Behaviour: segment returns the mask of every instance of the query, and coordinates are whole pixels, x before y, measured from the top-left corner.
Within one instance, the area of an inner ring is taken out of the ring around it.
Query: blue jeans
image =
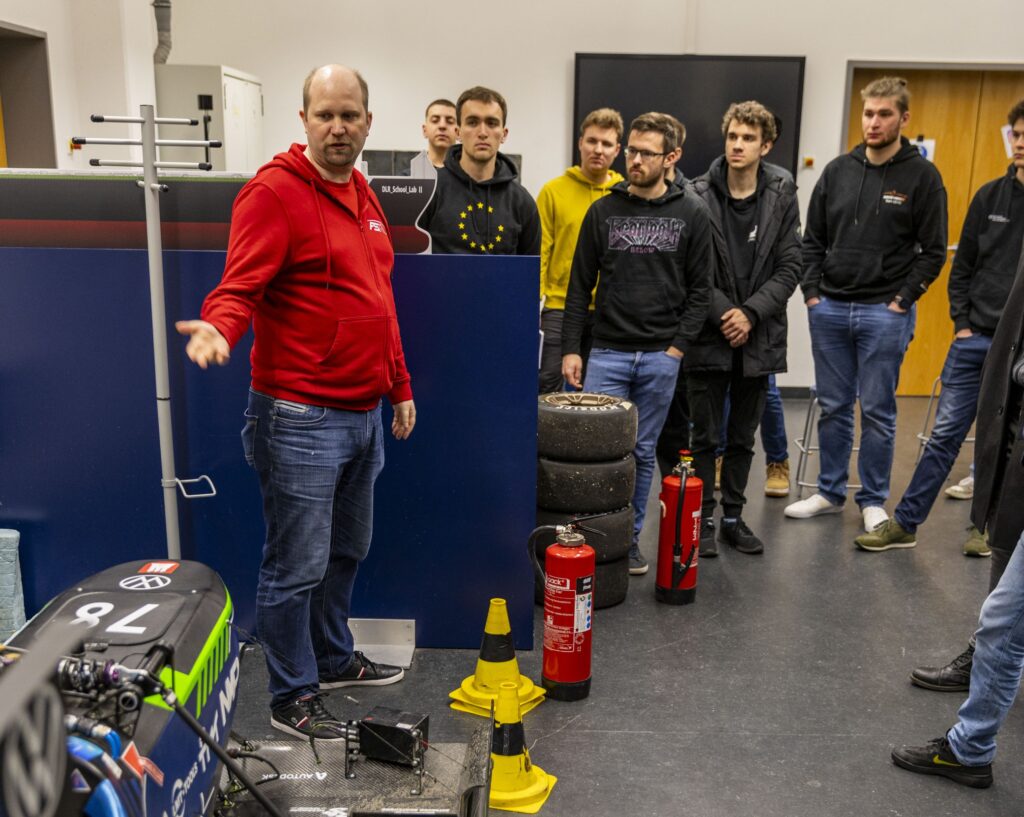
[[[903,314],[889,310],[886,304],[868,304],[840,301],[822,297],[820,303],[810,308],[808,314],[820,415],[818,429],[820,452],[819,493],[834,504],[844,504],[854,435],[854,407],[859,398],[861,413],[861,433],[858,471],[862,486],[854,498],[860,507],[882,506],[888,497],[896,424],[896,390],[900,368],[906,348],[913,336],[916,307]]]
[[[267,533],[260,570],[256,600],[256,632],[264,648],[270,677],[272,709],[319,689],[319,676],[343,673],[352,660],[353,640],[348,624],[352,592],[358,566],[368,553],[372,531],[373,485],[384,464],[380,405],[368,412],[338,410],[275,399],[251,390],[242,437],[246,459],[259,475]]]
[[[897,521],[906,531],[914,532],[925,520],[948,475],[975,418],[983,364],[992,340],[988,335],[974,334],[968,337],[954,340],[950,347],[941,376],[942,389],[930,438],[911,480],[893,514]]]
[[[959,709],[959,721],[947,734],[955,756],[966,765],[984,765],[990,763],[995,753],[995,738],[1017,695],[1024,666],[1024,552],[1022,535],[998,584],[983,604],[975,637],[975,650],[971,675],[969,696]]]
[[[768,378],[768,385],[763,413],[760,420],[760,435],[766,463],[781,463],[788,460],[788,440],[785,426],[784,405],[773,373]],[[728,442],[727,429],[731,403],[730,396],[727,392],[721,427],[719,431],[719,444],[714,456],[723,457]]]
[[[632,503],[635,515],[634,521],[633,544],[637,545],[643,525],[655,462],[655,448],[672,399],[681,361],[663,351],[649,352],[626,352],[595,347],[590,354],[584,385],[585,391],[608,394],[632,400],[637,407],[638,417],[637,441],[633,452],[636,466],[636,480]]]

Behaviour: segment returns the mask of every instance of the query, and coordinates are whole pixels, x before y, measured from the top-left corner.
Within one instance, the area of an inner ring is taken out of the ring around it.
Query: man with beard
[[[587,211],[593,202],[608,194],[611,187],[624,180],[622,176],[610,166],[620,152],[623,127],[621,114],[607,107],[590,112],[581,123],[579,140],[580,164],[569,168],[560,176],[545,184],[537,198],[542,230],[540,257],[540,293],[544,301],[541,316],[541,326],[544,336],[539,381],[539,394],[560,390],[563,384],[561,369],[561,331],[566,291],[580,226]],[[589,349],[589,330],[580,349],[585,363]]]
[[[896,390],[901,362],[914,331],[915,303],[940,272],[946,256],[946,195],[940,174],[901,133],[909,121],[909,93],[904,79],[884,76],[861,91],[863,143],[828,164],[812,193],[803,245],[804,275],[802,287],[808,311],[818,401],[821,411],[818,425],[820,464],[818,492],[785,508],[786,517],[805,518],[842,511],[846,498],[849,461],[854,439],[854,406],[860,402],[861,432],[858,468],[862,486],[855,497],[867,533],[888,519],[884,504],[888,497],[896,424]]]
[[[477,85],[462,93],[456,104],[458,135],[462,143],[448,149],[443,168],[439,170],[435,194],[419,219],[418,226],[431,234],[433,253],[537,255],[540,249],[541,231],[537,207],[532,197],[518,182],[516,165],[498,149],[507,137],[507,104],[500,93]]]
[[[666,183],[666,171],[679,157],[677,130],[668,116],[648,112],[632,121],[626,151],[628,179],[590,207],[581,226],[566,297],[562,344],[562,375],[571,387],[630,399],[638,408],[638,429],[635,449],[636,481],[632,500],[635,514],[629,569],[632,575],[644,574],[649,567],[638,547],[655,463],[655,445],[666,416],[681,361],[689,343],[696,338],[707,315],[710,299],[710,240],[707,210],[694,196]],[[582,378],[581,337],[596,284],[593,343],[584,382]]]
[[[416,155],[410,162],[410,175],[415,178],[436,178],[438,168],[442,167],[448,150],[456,141],[456,117],[455,104],[446,99],[437,99],[429,104],[425,113],[425,120],[422,126],[423,137],[427,140],[427,149]]]

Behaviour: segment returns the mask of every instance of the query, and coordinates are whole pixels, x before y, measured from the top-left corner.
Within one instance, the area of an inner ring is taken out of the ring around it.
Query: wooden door
[[[6,146],[4,133],[3,110],[2,98],[0,98],[0,166],[5,168],[8,166],[7,159]]]
[[[950,265],[970,200],[980,185],[1004,173],[1008,164],[999,128],[1005,123],[1006,112],[1024,95],[1024,72],[1012,71],[873,69],[855,69],[851,89],[847,141],[849,149],[862,141],[860,89],[878,77],[895,74],[907,78],[911,96],[909,125],[903,134],[913,141],[919,136],[936,142],[934,161],[942,176],[947,192],[949,233],[947,259],[939,276],[919,301],[914,341],[909,348],[901,370],[898,395],[928,395],[938,377],[954,333],[949,311],[947,288]]]

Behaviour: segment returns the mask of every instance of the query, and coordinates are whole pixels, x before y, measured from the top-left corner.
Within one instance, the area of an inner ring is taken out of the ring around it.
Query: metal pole
[[[161,186],[157,179],[156,164],[156,136],[153,105],[140,105],[142,120],[142,143],[146,224],[150,285],[156,395],[161,462],[161,484],[163,491],[168,559],[181,559],[177,503],[177,488],[174,457],[168,364],[167,339],[159,200]]]

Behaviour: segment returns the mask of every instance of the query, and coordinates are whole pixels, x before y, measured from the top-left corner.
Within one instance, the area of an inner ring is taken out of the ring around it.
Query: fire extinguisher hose
[[[545,582],[545,574],[536,553],[536,543],[539,537],[546,531],[557,531],[559,526],[553,525],[545,525],[536,528],[530,535],[528,539],[528,552],[537,577],[542,584]]]
[[[675,526],[675,542],[673,548],[673,590],[678,589],[685,578],[692,564],[697,547],[691,547],[689,555],[685,565],[680,565],[682,552],[682,543],[681,539],[683,511],[685,488],[688,477],[688,470],[684,468],[680,476],[679,494],[677,504]]]

